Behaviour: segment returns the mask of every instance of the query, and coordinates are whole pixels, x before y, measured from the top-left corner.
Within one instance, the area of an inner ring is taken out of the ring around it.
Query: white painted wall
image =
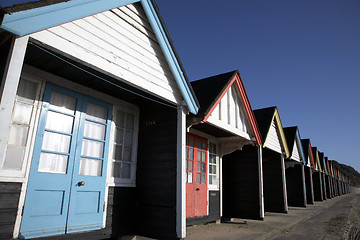
[[[246,112],[239,93],[237,88],[234,83],[225,94],[208,119],[207,122],[221,128],[238,135],[250,141],[250,136],[253,135],[250,125],[249,121],[246,116]]]
[[[301,160],[299,152],[299,146],[296,140],[294,140],[293,150],[291,155],[291,159],[297,161],[297,162],[301,162]]]
[[[182,99],[180,92],[146,16],[140,4],[134,4],[117,8],[67,23],[35,33],[30,35],[30,37],[46,45],[55,51],[82,62],[87,65],[115,78],[148,92],[156,95],[161,98],[173,103],[180,104]]]
[[[275,122],[275,119],[273,119],[266,141],[265,146],[266,147],[277,152],[281,154],[282,153],[282,149],[280,144],[281,140],[279,132],[277,126]]]

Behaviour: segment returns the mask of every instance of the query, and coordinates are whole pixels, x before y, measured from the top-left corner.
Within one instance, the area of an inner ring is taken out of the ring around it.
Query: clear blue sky
[[[301,138],[310,138],[311,143],[331,159],[351,166],[360,172],[360,1],[354,0],[219,0],[184,0],[180,1],[156,0],[161,13],[190,81],[237,69],[239,70],[253,109],[277,105],[283,126],[299,126]]]
[[[310,138],[313,145],[331,159],[352,166],[360,173],[360,23],[360,0],[354,0],[203,0],[156,0],[161,13],[190,81],[238,69],[241,75],[253,109],[277,105],[284,127],[298,125],[302,138]],[[3,6],[27,0],[0,0]]]

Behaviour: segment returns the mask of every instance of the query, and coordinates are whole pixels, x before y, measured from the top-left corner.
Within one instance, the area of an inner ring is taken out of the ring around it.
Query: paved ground
[[[187,228],[187,240],[216,239],[251,239],[262,240],[275,239],[282,240],[286,239],[297,240],[304,239],[309,240],[328,239],[326,240],[339,239],[347,239],[348,234],[351,226],[360,226],[360,194],[352,193],[310,205],[306,208],[298,208],[290,207],[288,214],[265,213],[265,221],[260,221],[239,219],[235,219],[231,222],[218,224],[213,223],[205,225],[193,226]]]
[[[321,202],[317,202],[313,205],[309,205],[305,208],[300,208],[290,207],[288,214],[265,213],[265,220],[261,221],[244,219],[234,219],[230,222],[217,224],[213,223],[202,225],[187,227],[187,236],[184,240],[231,240],[235,239],[254,240],[304,240],[320,240],[318,239],[329,240],[345,239],[354,240],[360,240],[360,189],[356,189],[358,191]],[[148,238],[137,236],[135,240],[150,240]]]

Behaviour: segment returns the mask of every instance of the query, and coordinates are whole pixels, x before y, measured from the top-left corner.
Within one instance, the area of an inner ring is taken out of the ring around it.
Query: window
[[[217,144],[210,142],[209,145],[209,188],[216,189],[220,188],[219,187],[219,159],[218,154],[219,150],[217,146]]]
[[[40,90],[40,83],[21,78],[19,84],[15,101],[12,116],[3,163],[1,167],[3,177],[4,176],[9,176],[24,177],[26,162],[25,160],[29,143],[28,139],[31,138],[33,122],[36,110],[36,105]]]
[[[111,176],[114,178],[114,183],[135,185],[136,162],[137,150],[137,143],[138,123],[137,116],[136,112],[130,112],[123,109],[116,109],[115,112],[114,126],[115,124],[113,142],[112,167],[112,172]]]

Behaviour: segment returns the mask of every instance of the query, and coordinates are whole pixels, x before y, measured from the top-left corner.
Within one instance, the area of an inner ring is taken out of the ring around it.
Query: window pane
[[[122,151],[123,147],[120,145],[114,145],[113,158],[113,159],[117,160],[121,160],[122,158]]]
[[[123,137],[124,133],[122,129],[118,128],[116,128],[115,135],[115,142],[119,144],[123,144]]]
[[[89,103],[88,102],[87,108],[87,112],[86,110],[87,116],[86,118],[91,120],[103,123],[105,123],[107,119],[107,108],[106,108],[96,105]]]
[[[216,174],[216,165],[213,165],[212,168],[212,173]]]
[[[103,150],[104,144],[105,143],[96,141],[84,139],[83,141],[81,153],[82,156],[94,157],[101,158],[103,157]]]
[[[209,165],[209,174],[212,174],[213,173],[212,169],[212,165]]]
[[[212,180],[212,176],[209,176],[209,184],[213,184]]]
[[[121,165],[121,163],[119,163],[113,162],[112,177],[120,177]]]
[[[212,179],[212,184],[217,184],[217,176],[210,176],[210,179]]]
[[[201,161],[201,152],[199,151],[197,151],[197,160],[200,161]]]
[[[125,145],[130,146],[132,146],[133,138],[133,132],[126,131],[125,138]]]
[[[196,179],[196,183],[200,184],[201,182],[200,183],[201,179],[201,174],[199,173],[197,173]]]
[[[125,163],[122,164],[121,173],[121,177],[124,178],[130,178],[131,172],[131,164]]]
[[[50,109],[53,109],[57,111],[69,114],[74,114],[75,109],[76,107],[76,102],[77,102],[76,98],[71,97],[66,95],[55,92],[52,92],[52,94],[50,100]]]
[[[17,102],[15,108],[13,119],[14,122],[22,124],[29,124],[33,107],[32,105],[25,104]]]
[[[126,129],[133,130],[134,126],[134,116],[130,114],[127,114],[126,123]]]
[[[8,146],[6,150],[5,158],[3,166],[3,169],[12,170],[21,170],[22,168],[23,161],[23,157],[25,150],[24,148],[19,148]]]
[[[189,159],[194,159],[194,149],[189,149]]]
[[[92,122],[86,121],[85,120],[84,132],[84,136],[90,138],[101,140],[104,140],[105,136],[105,132],[106,128],[105,125],[100,124]]]
[[[201,174],[201,184],[205,184],[205,174]]]
[[[27,126],[12,124],[14,125],[11,125],[8,142],[8,144],[12,145],[21,146],[25,146],[26,144],[27,136],[28,132],[28,128]]]
[[[124,128],[125,118],[125,113],[121,111],[117,111],[116,113],[116,117],[115,122],[116,126],[119,127]]]
[[[63,155],[54,154],[46,153],[41,153],[39,162],[39,166],[38,171],[40,172],[59,173],[65,174],[66,173],[68,157]]]
[[[188,163],[187,169],[188,171],[192,171],[193,169],[193,162],[191,161],[187,161]]]
[[[201,163],[201,171],[202,173],[206,173],[206,164],[205,163]]]
[[[192,172],[188,172],[187,174],[188,178],[187,181],[188,179],[188,183],[192,183],[193,182],[192,177]]]
[[[206,161],[206,153],[204,152],[202,152],[202,161]]]
[[[71,137],[66,135],[49,132],[46,132],[45,130],[44,135],[42,147],[43,150],[53,151],[56,152],[67,153],[69,152],[70,144]]]
[[[72,133],[73,123],[74,118],[72,116],[68,116],[63,114],[50,111],[48,111],[48,115],[47,117],[46,124],[45,128],[51,130],[67,133]]]
[[[38,83],[21,79],[21,80],[18,87],[17,94],[19,99],[28,101],[33,102],[36,96],[36,94]]]
[[[197,162],[197,172],[200,172],[201,170],[201,163],[199,162]]]
[[[123,161],[131,162],[131,151],[132,151],[131,147],[124,147]]]
[[[102,165],[102,161],[100,160],[91,159],[81,158],[80,161],[79,173],[80,175],[95,176],[101,176]]]

